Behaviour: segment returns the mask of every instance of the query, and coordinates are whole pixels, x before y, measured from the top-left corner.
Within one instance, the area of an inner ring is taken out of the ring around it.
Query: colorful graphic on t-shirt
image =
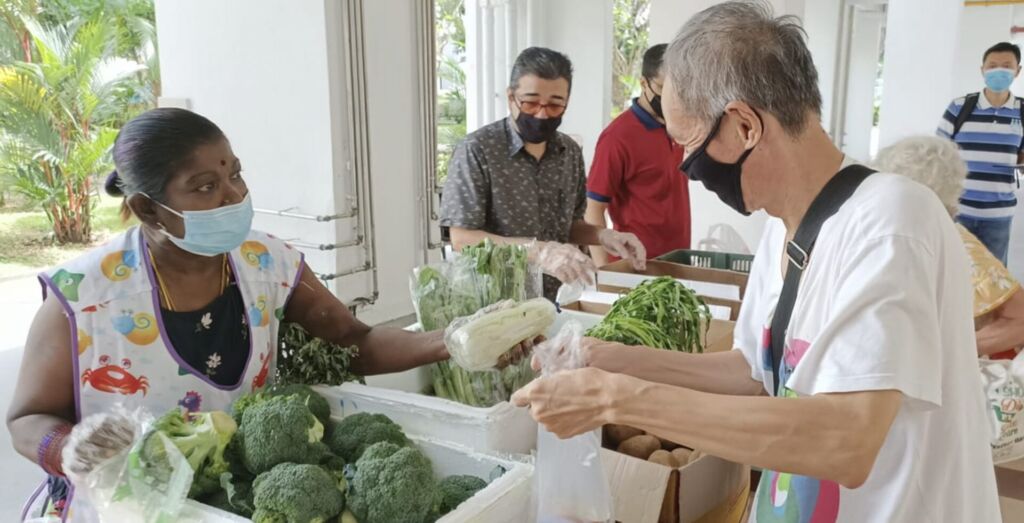
[[[186,413],[191,414],[200,411],[202,402],[202,397],[197,391],[188,391],[182,399],[178,401],[178,404]]]
[[[270,317],[268,308],[267,307],[267,300],[266,296],[261,295],[257,297],[256,302],[249,307],[249,319],[251,327],[263,327],[269,324]]]
[[[140,391],[145,397],[149,386],[148,379],[144,376],[135,376],[128,371],[131,366],[131,361],[127,358],[122,360],[120,366],[110,364],[110,356],[102,355],[98,361],[100,366],[94,370],[89,368],[84,369],[81,379],[82,385],[89,384],[98,391],[110,393],[119,393],[125,395],[133,395]]]
[[[78,354],[81,355],[92,346],[93,342],[92,337],[87,334],[83,329],[79,328],[77,332],[77,336]]]
[[[758,489],[758,501],[756,509],[756,522],[761,523],[833,523],[837,520],[839,504],[839,486],[833,481],[822,481],[808,477],[770,471],[763,472]]]
[[[156,319],[150,313],[137,313],[133,315],[131,311],[123,311],[122,315],[113,318],[112,321],[113,328],[134,344],[142,346],[151,344],[159,335]]]
[[[64,269],[61,269],[53,274],[52,279],[57,288],[66,299],[71,302],[77,302],[79,298],[79,286],[85,276],[85,274],[71,273]]]
[[[764,470],[759,484],[755,511],[757,523],[834,523],[838,517],[840,498],[840,490],[837,483],[791,474]],[[810,344],[805,340],[791,339],[784,350],[779,375],[780,380],[784,385],[788,379],[810,348]],[[761,353],[767,379],[771,374],[771,352],[770,348],[771,332],[767,328],[763,331]],[[779,390],[779,397],[797,397],[796,392],[782,385]]]
[[[135,250],[125,250],[111,253],[104,257],[101,262],[101,271],[104,276],[110,280],[116,282],[127,280],[138,266],[138,258]]]
[[[255,241],[246,241],[241,245],[240,250],[242,256],[245,262],[251,266],[256,267],[262,270],[270,270],[273,266],[273,260],[267,247],[262,243]]]

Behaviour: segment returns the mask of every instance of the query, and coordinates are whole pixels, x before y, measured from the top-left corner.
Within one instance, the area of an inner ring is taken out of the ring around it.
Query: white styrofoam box
[[[562,309],[556,316],[555,321],[548,330],[545,335],[549,339],[554,337],[564,325],[570,321],[576,321],[586,330],[598,324],[603,319],[602,315],[579,311],[568,309]]]
[[[487,487],[440,519],[437,523],[526,523],[532,519],[532,487],[533,465],[525,459],[521,461],[492,455],[478,453],[457,445],[432,439],[410,436],[411,441],[431,460],[435,475],[439,479],[452,475],[462,474],[476,476],[488,481],[493,472],[499,468],[505,472],[489,483]],[[246,523],[250,520],[190,500],[177,521],[187,523]]]
[[[512,459],[491,454],[479,453],[455,444],[412,436],[412,440],[432,462],[435,474],[439,479],[456,474],[473,475],[487,480],[496,468],[501,467],[505,472],[473,497],[439,520],[438,523],[524,523],[532,521],[532,502],[533,464],[526,458]]]
[[[740,287],[736,285],[683,279],[676,279],[699,295],[726,300],[740,301]],[[598,271],[598,281],[603,285],[627,288],[634,288],[644,281],[654,279],[658,276],[608,271]]]
[[[378,413],[386,415],[402,427],[408,434],[452,442],[478,451],[517,454],[529,454],[536,446],[537,425],[526,409],[516,408],[506,401],[489,408],[470,407],[457,402],[421,394],[350,383],[335,387],[316,387],[317,391],[328,399],[335,414],[347,416],[360,412]]]

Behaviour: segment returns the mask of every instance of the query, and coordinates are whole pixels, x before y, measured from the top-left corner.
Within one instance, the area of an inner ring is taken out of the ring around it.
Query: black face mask
[[[555,134],[562,121],[562,116],[552,118],[540,119],[521,110],[515,121],[520,135],[525,142],[535,144],[544,143],[550,140]]]
[[[744,215],[751,214],[746,208],[743,196],[741,183],[742,165],[749,155],[753,152],[753,148],[745,150],[735,163],[723,163],[711,158],[707,151],[707,147],[718,131],[723,117],[720,116],[705,141],[694,151],[689,155],[680,168],[691,180],[700,181],[706,189],[716,194],[722,202]]]
[[[661,103],[661,95],[657,94],[650,98],[647,98],[646,91],[644,89],[644,95],[649,104],[657,117],[664,120],[664,116]],[[648,78],[648,85],[650,85],[650,81]],[[651,89],[652,94],[654,89]]]

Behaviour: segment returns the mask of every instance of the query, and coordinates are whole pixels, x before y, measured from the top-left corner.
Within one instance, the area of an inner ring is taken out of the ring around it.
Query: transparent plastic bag
[[[95,519],[102,523],[168,523],[177,521],[186,501],[193,474],[192,468],[176,446],[163,433],[147,431],[153,419],[139,410],[130,415],[136,424],[132,443],[104,461],[86,466],[79,466],[70,478],[75,488],[76,498],[83,497],[80,509],[88,506],[95,514]],[[62,457],[66,464],[96,463],[87,454],[98,449],[102,452],[111,452],[114,448],[88,444],[102,436],[102,427],[109,424],[112,417],[124,416],[124,410],[90,416],[83,421],[84,427],[76,428],[78,435],[73,434]],[[160,463],[146,458],[160,455]]]
[[[1014,360],[978,360],[988,407],[987,411],[990,423],[991,443],[994,464],[999,464],[1013,461],[1024,457],[1024,352],[1016,356]]]
[[[601,459],[601,431],[597,430],[564,440],[549,432],[541,424],[538,428],[535,493],[537,509],[537,522],[542,523],[582,523],[609,522],[613,520],[612,497]],[[584,361],[580,345],[583,330],[579,323],[571,321],[564,325],[555,338],[542,343],[534,349],[541,366],[541,376],[549,376],[558,372],[582,368]]]
[[[543,295],[542,274],[536,266],[528,263],[526,247],[518,245],[498,246],[487,240],[478,245],[466,248],[452,259],[415,268],[410,281],[410,292],[419,324],[424,331],[444,329],[457,318],[471,315],[484,307],[503,300],[521,301]],[[513,392],[533,379],[534,375],[527,360],[500,370],[470,372],[449,361],[440,362],[431,366],[431,376],[435,396],[476,407],[489,407],[508,400]]]

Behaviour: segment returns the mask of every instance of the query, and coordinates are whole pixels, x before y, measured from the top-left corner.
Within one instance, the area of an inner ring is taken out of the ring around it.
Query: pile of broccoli
[[[331,420],[328,401],[305,385],[288,385],[241,397],[234,403],[231,416],[223,412],[184,414],[176,409],[159,419],[141,447],[141,461],[153,477],[170,476],[172,471],[166,450],[173,444],[194,469],[190,498],[262,523],[432,523],[488,485],[484,480],[470,476],[454,476],[438,481],[428,458],[410,442],[400,427],[384,415],[359,413],[336,423]]]

